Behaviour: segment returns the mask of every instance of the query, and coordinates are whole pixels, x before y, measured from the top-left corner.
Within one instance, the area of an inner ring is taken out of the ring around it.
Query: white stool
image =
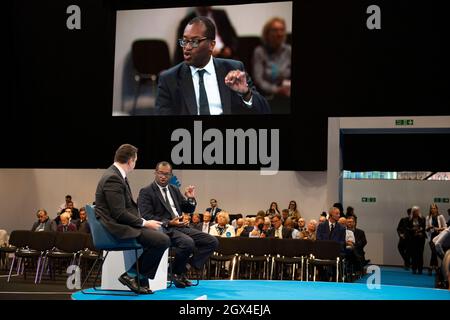
[[[119,276],[123,274],[127,270],[135,263],[135,255],[134,250],[128,250],[126,251],[110,251],[107,258],[103,264],[102,269],[101,288],[104,290],[129,290],[129,288],[121,284],[118,280]],[[168,258],[169,249],[166,250],[161,259],[154,279],[149,279],[149,287],[152,291],[163,290],[167,288]],[[138,250],[138,256],[142,255],[142,250]]]

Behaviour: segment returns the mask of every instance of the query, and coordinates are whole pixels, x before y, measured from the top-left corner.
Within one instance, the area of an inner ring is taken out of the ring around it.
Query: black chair
[[[132,60],[135,72],[135,77],[136,84],[133,107],[132,111],[132,115],[136,115],[137,103],[141,87],[144,83],[151,82],[153,95],[156,96],[156,86],[158,77],[161,71],[170,68],[171,64],[168,46],[165,40],[151,39],[144,39],[142,40],[137,40],[133,42],[131,51],[132,55]]]
[[[69,265],[75,265],[79,266],[79,259],[76,259],[80,253],[85,247],[86,240],[87,234],[83,233],[75,232],[57,232],[56,235],[55,246],[49,251],[45,254],[44,258],[44,262],[42,265],[41,275],[38,282],[41,282],[42,275],[45,268],[48,264],[50,267],[50,275],[51,279],[55,279],[55,270],[53,262],[55,260],[70,260]]]
[[[0,252],[3,260],[2,266],[7,270],[9,270],[8,266],[9,262],[9,255],[12,253],[16,252],[17,248],[21,248],[26,247],[29,243],[29,237],[31,233],[30,232],[32,231],[26,230],[14,230],[10,235],[8,243],[8,245],[0,247]]]
[[[235,237],[228,238],[222,237],[218,237],[219,245],[215,252],[210,257],[208,261],[208,279],[211,279],[211,263],[214,262],[215,264],[215,278],[218,278],[220,275],[220,271],[224,266],[226,261],[231,261],[232,265],[230,277],[230,281],[234,279],[234,270],[235,270],[238,248],[240,241],[240,239]]]
[[[87,235],[86,233],[84,248],[79,254],[78,257],[78,266],[80,266],[83,277],[84,277],[88,276],[86,270],[90,269],[92,267],[92,263],[93,263],[98,259],[99,255],[102,255],[102,251],[95,248],[92,237],[90,233],[88,233]]]
[[[314,243],[312,252],[308,260],[308,265],[311,265],[313,267],[313,271],[312,280],[316,282],[316,266],[330,266],[335,268],[334,272],[335,274],[336,282],[339,282],[340,277],[341,261],[341,252],[342,246],[339,242],[330,240],[315,240]],[[343,277],[341,280],[343,281]]]
[[[96,285],[100,272],[102,266],[110,251],[119,251],[134,250],[136,262],[138,259],[138,250],[143,248],[135,239],[120,240],[114,237],[98,220],[95,214],[94,206],[88,204],[85,207],[88,218],[90,228],[94,246],[98,250],[102,250],[107,251],[105,255],[99,255],[82,284],[82,288],[83,288],[89,278],[97,263],[99,264],[93,284],[93,289],[96,291],[102,291],[102,293],[92,292],[88,292],[82,289],[82,294],[118,295],[127,296],[131,295],[135,296],[140,294],[124,290],[102,289],[97,288]],[[136,263],[136,270],[138,279],[140,279],[139,263]],[[138,291],[140,291],[140,283],[138,280]]]
[[[24,242],[20,243],[20,247],[18,246],[11,264],[10,270],[7,281],[9,282],[11,277],[12,271],[16,258],[18,262],[17,267],[17,274],[23,271],[24,279],[26,279],[26,270],[25,265],[27,260],[32,261],[37,260],[37,263],[35,279],[35,284],[38,281],[41,264],[47,251],[52,249],[54,245],[55,241],[55,232],[36,232],[28,231],[26,232],[22,231],[19,233],[19,237],[24,237],[19,241],[26,241],[29,243],[25,246],[23,246]]]
[[[294,239],[273,239],[272,244],[272,259],[271,272],[270,279],[273,280],[274,271],[278,266],[280,271],[280,279],[283,280],[284,265],[291,265],[292,269],[291,272],[292,280],[295,280],[295,276],[299,264],[300,266],[300,279],[302,282],[305,271],[305,263],[309,254],[311,253],[312,249],[312,241],[308,240]],[[306,269],[306,274],[308,273]]]
[[[246,266],[245,270],[247,271],[248,266],[248,272],[246,272],[246,276],[250,279],[252,279],[253,271],[254,270],[256,274],[264,279],[269,279],[269,266],[270,256],[272,251],[271,246],[271,240],[274,239],[266,238],[259,238],[239,237],[239,244],[237,272],[237,277],[240,277],[241,265],[245,265]]]
[[[252,77],[253,75],[253,54],[256,47],[261,44],[261,39],[257,36],[243,36],[238,38],[238,48],[237,55],[239,60],[243,62],[246,70]]]

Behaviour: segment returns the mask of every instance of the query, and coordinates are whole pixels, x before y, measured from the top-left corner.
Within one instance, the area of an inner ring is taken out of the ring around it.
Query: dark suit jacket
[[[400,238],[401,238],[401,235],[403,235],[405,239],[409,237],[409,235],[407,231],[409,221],[409,217],[404,217],[400,219],[400,220],[397,227],[397,232]]]
[[[329,222],[328,220],[320,224],[317,228],[316,237],[317,240],[333,240],[339,242],[344,246],[346,237],[346,230],[343,226],[336,222],[335,227],[333,232],[330,237],[330,229]]]
[[[365,233],[363,230],[356,228],[353,231],[355,238],[354,251],[356,255],[360,257],[364,257],[365,253],[364,250],[365,245],[366,247],[367,242],[366,238]]]
[[[211,216],[211,221],[215,221],[217,214],[223,210],[219,208],[216,208],[216,212],[215,210],[214,215]],[[211,213],[212,209],[211,207],[210,207],[205,210]]]
[[[292,229],[287,228],[283,226],[282,227],[282,235],[283,239],[291,239],[292,237]],[[267,231],[267,237],[275,237],[275,228],[272,228]]]
[[[138,202],[139,211],[145,220],[157,220],[163,222],[164,231],[167,231],[167,223],[172,219],[171,208],[166,203],[155,181],[149,185],[141,189],[139,193]],[[186,200],[177,187],[169,184],[168,187],[170,193],[179,214],[186,213],[192,213],[195,211],[196,203],[194,198]]]
[[[89,222],[86,220],[82,221],[78,220],[77,227],[79,232],[86,233],[90,233],[90,231]]]
[[[67,231],[65,232],[76,232],[77,230],[77,228],[75,224],[71,223],[70,222],[67,226]],[[64,232],[64,226],[63,224],[59,224],[57,228],[57,232]]]
[[[212,15],[216,28],[217,33],[219,34],[225,46],[226,46],[232,49],[234,55],[236,55],[238,44],[238,40],[236,32],[229,19],[227,14],[224,10],[212,9]],[[183,37],[184,30],[190,20],[196,17],[196,12],[192,12],[192,13],[185,17],[180,23],[177,32],[177,40]],[[183,53],[182,49],[177,42],[175,47],[176,49],[174,57],[174,64],[178,63],[183,61]]]
[[[127,186],[119,170],[112,164],[105,172],[99,182],[96,190],[95,201],[95,208],[96,216],[109,232],[119,239],[137,238],[141,234],[143,221],[138,211],[137,206],[131,195],[131,191]]]
[[[52,225],[52,221],[48,218],[45,222],[44,229],[44,231],[53,231],[52,228],[51,223]],[[38,219],[33,225],[31,231],[36,231],[37,227],[40,225],[40,221]]]
[[[197,105],[191,71],[189,66],[183,62],[161,73],[159,79],[158,88],[158,92],[156,100],[156,108],[158,113],[162,115],[197,115]],[[229,71],[238,69],[244,71],[243,63],[235,60],[214,58],[214,62],[221,100],[223,110],[223,114],[256,114],[254,113],[266,114],[271,113],[269,104],[263,96],[258,93],[250,79],[248,79],[249,87],[252,91],[253,97],[252,107],[250,108],[245,104],[240,96],[225,85],[225,78]]]

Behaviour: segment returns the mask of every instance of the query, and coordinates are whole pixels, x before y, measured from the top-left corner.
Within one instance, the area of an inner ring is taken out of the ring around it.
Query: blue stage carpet
[[[311,282],[288,281],[230,280],[205,280],[200,282],[200,286],[181,289],[173,287],[166,290],[158,291],[151,295],[129,296],[131,297],[104,295],[87,295],[77,291],[71,296],[75,300],[193,300],[197,299],[212,300],[331,300],[336,299],[341,300],[343,296],[347,300],[450,300],[450,291],[437,289],[386,285],[381,285],[380,289],[369,289],[366,284],[358,283]],[[90,289],[86,291],[94,291]]]
[[[433,276],[429,276],[426,270],[422,275],[414,274],[413,275],[411,271],[407,271],[402,268],[396,267],[381,267],[381,284],[388,285],[392,285],[414,287],[419,287],[434,288],[435,282],[435,275],[433,272]],[[366,276],[355,282],[360,283],[365,283],[369,275]]]

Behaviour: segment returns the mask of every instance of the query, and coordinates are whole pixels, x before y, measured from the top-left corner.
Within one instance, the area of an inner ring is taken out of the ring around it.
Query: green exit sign
[[[361,200],[363,202],[369,202],[373,203],[376,202],[376,197],[362,197]]]
[[[398,126],[410,126],[414,125],[414,120],[412,119],[396,119],[395,121],[395,125]]]
[[[434,203],[450,203],[450,198],[436,197],[434,199]]]

